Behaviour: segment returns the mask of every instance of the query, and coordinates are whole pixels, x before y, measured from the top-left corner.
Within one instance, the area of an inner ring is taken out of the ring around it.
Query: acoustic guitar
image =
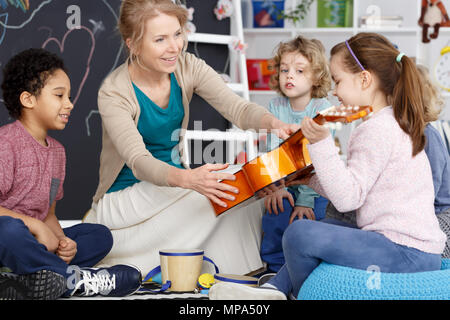
[[[268,187],[272,191],[283,187],[290,182],[298,179],[311,173],[314,169],[307,149],[308,140],[303,135],[301,129],[299,129],[276,148],[259,156],[243,165],[241,169],[233,174],[237,177],[234,181],[226,180],[220,181],[239,189],[239,194],[232,194],[235,198],[235,200],[220,199],[227,204],[227,207],[222,207],[210,201],[217,216],[233,208],[247,205],[252,201],[264,194]],[[348,123],[368,116],[372,111],[372,107],[368,106],[333,106],[318,113],[313,119],[317,123],[322,124],[326,122],[335,122]]]

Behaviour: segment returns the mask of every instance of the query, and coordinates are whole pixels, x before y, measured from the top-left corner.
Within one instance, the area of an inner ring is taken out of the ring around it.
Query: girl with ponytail
[[[426,124],[423,96],[424,88],[414,62],[404,54],[400,52],[383,36],[373,33],[360,33],[332,48],[330,66],[331,74],[335,84],[333,93],[343,105],[370,105],[373,109],[372,115],[353,130],[348,145],[347,164],[342,161],[328,128],[305,117],[301,124],[302,132],[309,141],[308,149],[316,173],[307,181],[294,181],[293,183],[304,183],[331,201],[338,211],[345,212],[356,210],[356,226],[332,219],[317,221],[303,219],[292,223],[285,232],[283,238],[283,249],[286,263],[275,276],[262,286],[277,290],[248,289],[237,286],[217,284],[210,289],[210,297],[222,297],[233,292],[233,298],[248,298],[282,299],[291,294],[296,298],[303,283],[312,271],[323,261],[334,264],[365,270],[376,266],[380,272],[395,273],[407,273],[439,270],[446,237],[440,229],[434,210],[434,193],[432,175],[429,162],[424,151],[425,139],[424,131]]]

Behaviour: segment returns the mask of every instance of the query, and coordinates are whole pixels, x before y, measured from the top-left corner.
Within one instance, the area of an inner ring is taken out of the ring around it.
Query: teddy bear
[[[428,30],[430,27],[434,28],[434,32],[429,35],[430,38],[435,39],[438,37],[439,32],[439,28],[444,25],[446,26],[450,25],[450,20],[447,12],[443,3],[439,0],[422,0],[421,10],[421,14],[418,23],[422,28],[422,42],[427,43],[431,41],[428,37]]]

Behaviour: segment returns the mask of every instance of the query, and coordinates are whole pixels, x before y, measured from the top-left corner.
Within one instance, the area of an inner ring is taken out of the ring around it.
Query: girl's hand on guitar
[[[214,202],[221,206],[226,207],[226,203],[220,200],[221,197],[230,200],[235,200],[235,197],[230,194],[235,193],[239,193],[238,189],[225,183],[221,183],[220,180],[230,180],[234,181],[236,179],[233,174],[221,172],[214,172],[228,168],[228,164],[207,164],[194,169],[184,170],[184,177],[182,177],[183,183],[179,186],[194,190],[202,194]]]
[[[301,123],[302,132],[303,134],[310,143],[313,144],[322,140],[326,138],[330,135],[330,131],[329,130],[326,126],[317,124],[317,123],[310,118],[305,116]]]
[[[307,219],[311,220],[315,220],[315,217],[314,212],[312,209],[312,208],[300,206],[295,206],[292,212],[289,223],[290,224],[291,224],[297,216],[299,220],[303,219],[303,218],[305,215]]]
[[[266,209],[268,210],[269,214],[275,213],[277,216],[279,212],[278,209],[279,207],[280,211],[280,212],[284,212],[283,202],[283,198],[287,198],[292,207],[295,205],[293,197],[291,193],[285,189],[281,189],[265,197],[264,204]]]

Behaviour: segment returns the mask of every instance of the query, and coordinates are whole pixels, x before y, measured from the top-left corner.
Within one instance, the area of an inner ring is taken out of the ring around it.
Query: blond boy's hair
[[[433,83],[430,78],[428,69],[424,66],[418,64],[417,67],[422,83],[424,87],[424,93],[423,98],[425,117],[425,122],[430,122],[434,121],[438,119],[444,105],[444,101],[441,96],[437,87]]]
[[[276,49],[276,53],[272,60],[271,67],[275,72],[270,79],[269,86],[278,93],[283,96],[285,96],[280,87],[279,79],[280,65],[282,56],[287,53],[299,53],[305,57],[310,63],[310,73],[312,76],[313,85],[311,95],[312,98],[321,98],[326,97],[331,88],[331,77],[328,62],[323,44],[319,40],[313,39],[308,39],[302,36],[298,36],[289,42],[281,42]]]

